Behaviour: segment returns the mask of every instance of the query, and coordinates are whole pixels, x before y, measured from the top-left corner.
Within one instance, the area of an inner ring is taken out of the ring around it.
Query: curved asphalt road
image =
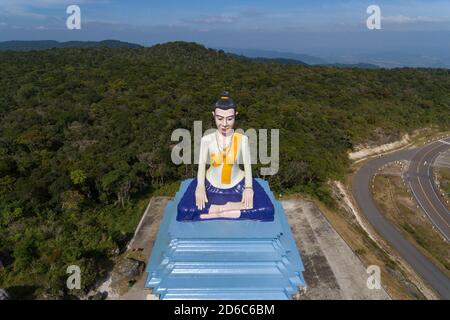
[[[411,243],[405,238],[399,230],[390,223],[378,209],[371,195],[370,184],[372,177],[382,165],[398,160],[407,160],[422,159],[421,155],[430,156],[426,152],[434,148],[439,144],[446,145],[438,141],[433,143],[417,149],[408,149],[400,151],[368,161],[353,177],[352,186],[352,191],[355,199],[361,211],[379,234],[390,244],[429,285],[444,299],[450,299],[450,278],[437,267]],[[410,170],[415,169],[414,164],[412,164]],[[423,172],[419,169],[419,175]]]

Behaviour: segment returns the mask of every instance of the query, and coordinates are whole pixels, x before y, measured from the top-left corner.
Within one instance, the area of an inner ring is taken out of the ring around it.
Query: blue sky
[[[50,28],[64,27],[62,23],[66,17],[65,8],[72,3],[81,6],[84,22],[89,23],[95,22],[144,27],[159,26],[172,27],[176,26],[204,32],[217,29],[254,30],[292,30],[318,32],[329,31],[357,31],[364,27],[367,16],[366,9],[371,4],[380,5],[382,12],[384,27],[391,30],[450,30],[450,0],[393,0],[389,1],[371,0],[314,0],[280,0],[276,1],[260,0],[256,1],[240,0],[217,1],[213,0],[193,0],[189,1],[173,0],[134,0],[128,1],[106,0],[0,0],[0,23],[4,26]]]
[[[0,0],[0,41],[51,39],[63,41],[70,40],[91,40],[116,39],[148,45],[175,40],[195,41],[213,47],[232,47],[296,52],[322,56],[331,55],[345,56],[364,53],[371,44],[377,45],[377,50],[392,51],[424,51],[420,54],[443,56],[450,51],[447,45],[450,33],[450,0],[369,0],[319,0],[237,1],[193,0],[189,1],[173,0],[134,0],[128,1],[106,0]],[[72,4],[80,5],[82,14],[82,30],[67,30],[65,23],[67,16],[66,7]],[[372,4],[380,5],[382,17],[382,30],[368,31],[366,27],[367,7]]]

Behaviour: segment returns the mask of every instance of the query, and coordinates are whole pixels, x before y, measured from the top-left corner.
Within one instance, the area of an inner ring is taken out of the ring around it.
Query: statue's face
[[[232,129],[233,129],[235,121],[235,117],[238,113],[233,109],[224,110],[222,109],[216,108],[214,112],[212,112],[213,116],[215,120],[216,126],[220,133],[224,134],[225,135],[229,134]]]

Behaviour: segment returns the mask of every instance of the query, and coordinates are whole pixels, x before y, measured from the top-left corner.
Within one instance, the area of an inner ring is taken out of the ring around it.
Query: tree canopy
[[[253,128],[280,129],[280,172],[268,179],[274,191],[298,191],[311,193],[326,201],[328,196],[325,184],[328,179],[341,179],[350,165],[346,154],[357,143],[377,139],[380,131],[387,135],[400,133],[427,126],[450,128],[450,71],[445,69],[350,69],[331,67],[317,67],[240,58],[193,43],[174,42],[146,48],[71,48],[24,52],[0,52],[0,253],[10,256],[12,262],[0,270],[0,287],[10,288],[20,297],[36,297],[65,294],[66,266],[77,263],[83,271],[83,289],[87,290],[104,270],[105,263],[125,244],[137,223],[141,214],[137,199],[161,187],[195,175],[196,166],[175,165],[170,161],[172,131],[177,128],[193,129],[193,121],[200,120],[212,125],[210,112],[212,103],[223,90],[229,90],[238,105],[238,126],[244,129]]]

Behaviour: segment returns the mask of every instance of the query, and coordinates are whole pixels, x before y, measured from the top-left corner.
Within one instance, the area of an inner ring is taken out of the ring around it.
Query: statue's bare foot
[[[237,210],[242,210],[246,209],[244,203],[240,202],[227,202],[224,206],[224,211]]]
[[[200,217],[201,219],[222,218],[239,218],[241,214],[241,210],[244,209],[244,204],[241,202],[227,202],[226,204],[222,205],[214,205],[216,204],[211,205],[208,214],[201,214]]]
[[[207,214],[201,214],[200,217],[202,219],[223,218],[233,218],[235,219],[240,217],[241,215],[241,211],[239,210],[227,210],[229,211],[217,212],[210,212]]]
[[[239,202],[227,202],[226,204],[222,205],[211,204],[208,214],[219,213],[221,213],[229,211],[241,210],[245,209],[245,207],[243,203]]]
[[[220,205],[212,204],[209,209],[208,214],[217,213],[221,213],[223,210],[224,205]]]

